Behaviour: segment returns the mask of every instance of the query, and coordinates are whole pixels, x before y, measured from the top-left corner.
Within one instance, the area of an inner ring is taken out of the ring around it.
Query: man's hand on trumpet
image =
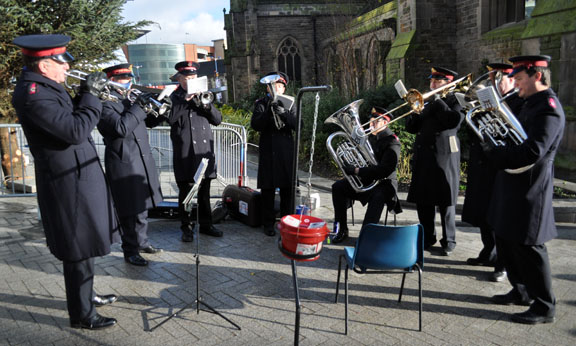
[[[80,86],[80,92],[88,92],[94,96],[99,97],[106,87],[107,81],[108,81],[105,73],[101,72],[94,72],[89,74],[81,81]]]

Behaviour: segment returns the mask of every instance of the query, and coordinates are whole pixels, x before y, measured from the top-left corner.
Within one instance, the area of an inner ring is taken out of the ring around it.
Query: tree
[[[16,123],[15,112],[10,102],[15,80],[18,76],[22,67],[19,47],[15,46],[12,42],[15,37],[31,34],[66,34],[72,38],[67,50],[74,56],[73,68],[89,71],[96,70],[98,65],[115,60],[114,52],[126,43],[135,39],[143,33],[142,28],[154,23],[150,21],[140,21],[136,23],[122,22],[121,10],[126,0],[0,0],[0,70],[0,123]],[[14,133],[5,128],[0,128],[0,146],[2,157],[3,176],[15,179],[22,176],[23,165],[4,160],[11,151],[12,157],[19,160],[21,154]]]

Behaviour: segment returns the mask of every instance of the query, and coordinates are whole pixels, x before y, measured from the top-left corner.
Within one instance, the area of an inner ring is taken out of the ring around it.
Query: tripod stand
[[[149,330],[151,332],[182,312],[190,307],[192,304],[196,303],[196,310],[198,315],[200,311],[200,305],[202,305],[208,309],[203,311],[211,312],[221,317],[239,330],[241,330],[241,327],[232,321],[208,304],[203,301],[200,295],[199,274],[200,263],[199,244],[200,237],[199,236],[199,207],[196,205],[196,223],[193,232],[196,239],[196,250],[194,256],[196,260],[196,298],[194,301],[187,304],[183,307]],[[198,168],[194,177],[194,181],[195,183],[183,202],[185,212],[190,213],[193,209],[194,204],[193,200],[197,198],[197,194],[204,176],[205,171],[208,164],[208,159],[203,158]]]

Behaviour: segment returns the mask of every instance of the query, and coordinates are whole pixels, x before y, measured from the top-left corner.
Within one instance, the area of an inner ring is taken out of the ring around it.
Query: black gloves
[[[357,168],[351,165],[346,164],[343,166],[343,170],[345,174],[350,176],[351,175],[355,175],[355,169]]]
[[[140,107],[144,109],[148,107],[149,109],[151,103],[150,99],[153,98],[154,94],[150,93],[146,93],[142,92],[137,98],[135,103],[139,105]]]
[[[432,105],[432,111],[435,112],[442,112],[448,110],[450,110],[450,107],[446,104],[442,98],[436,98]]]
[[[285,109],[281,105],[276,102],[274,102],[271,104],[272,110],[273,108],[274,113],[278,115],[283,114],[285,113]]]
[[[484,153],[487,155],[489,154],[494,150],[495,146],[491,139],[484,135],[484,137],[483,141],[480,142],[480,145]]]
[[[80,92],[88,92],[93,95],[99,97],[101,93],[104,89],[106,85],[107,81],[106,74],[102,72],[95,72],[87,75],[85,79],[81,81],[80,86]]]

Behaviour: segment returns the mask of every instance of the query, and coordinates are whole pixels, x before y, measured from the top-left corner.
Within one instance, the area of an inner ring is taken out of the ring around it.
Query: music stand
[[[162,325],[188,308],[194,303],[196,304],[197,315],[200,311],[200,304],[201,304],[210,310],[205,310],[203,311],[211,312],[221,317],[234,326],[239,330],[242,328],[226,317],[208,304],[203,301],[200,295],[199,276],[200,259],[199,248],[199,237],[198,233],[199,227],[199,208],[197,205],[196,210],[196,223],[193,232],[196,239],[196,251],[194,255],[196,259],[196,298],[194,301],[187,304],[179,310],[168,317],[163,321],[149,330],[151,332]],[[185,212],[190,213],[193,207],[194,201],[197,197],[197,194],[204,176],[208,163],[208,158],[203,158],[194,176],[194,185],[184,200],[183,204]]]

